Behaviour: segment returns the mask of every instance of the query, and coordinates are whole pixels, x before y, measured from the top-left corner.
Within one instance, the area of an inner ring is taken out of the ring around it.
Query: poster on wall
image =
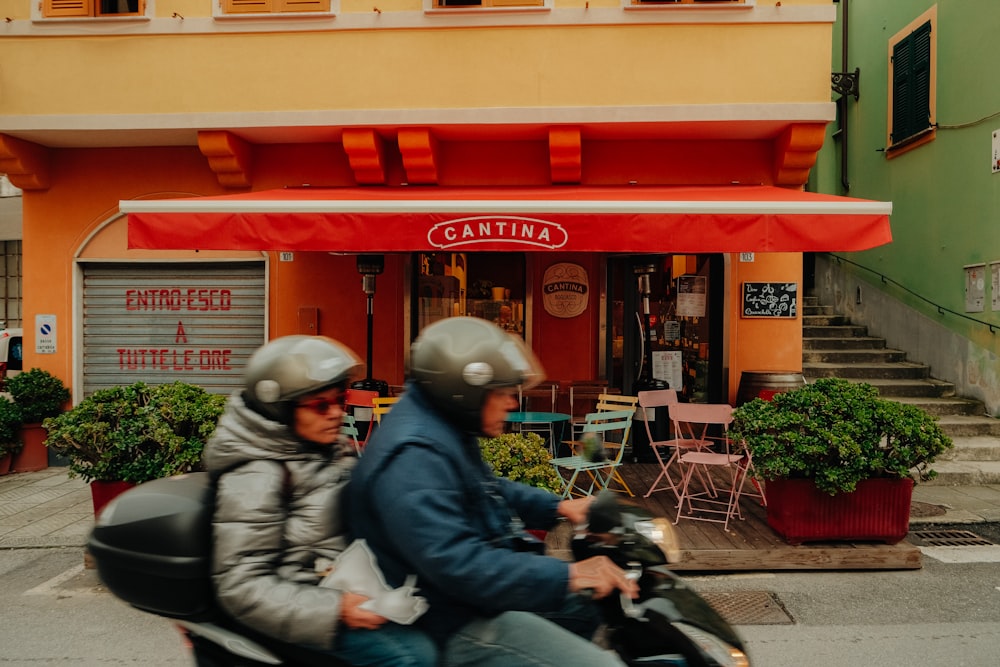
[[[679,350],[675,351],[652,351],[652,374],[654,379],[663,380],[669,383],[669,388],[680,390],[682,385],[683,352]]]
[[[587,308],[589,300],[589,282],[587,273],[585,268],[575,263],[557,263],[548,267],[544,273],[542,283],[542,296],[544,309],[550,315],[560,318],[571,318],[582,314]]]
[[[965,273],[965,312],[983,312],[985,300],[985,264],[975,264],[963,266]]]
[[[690,317],[704,317],[706,313],[707,281],[706,276],[688,275],[682,275],[677,278],[677,290],[676,315]]]

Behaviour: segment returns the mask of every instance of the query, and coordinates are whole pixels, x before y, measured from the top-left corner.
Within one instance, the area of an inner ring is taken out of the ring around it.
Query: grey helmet
[[[411,348],[411,375],[416,384],[422,387],[434,405],[450,419],[467,431],[478,432],[481,428],[481,410],[488,391],[497,388],[522,386],[523,390],[533,387],[544,379],[544,372],[536,357],[520,337],[508,333],[488,321],[473,317],[452,317],[433,323],[424,329]]]
[[[275,339],[265,344],[252,354],[246,366],[243,396],[246,405],[266,418],[286,424],[291,424],[296,400],[301,397],[339,384],[345,385],[363,369],[363,362],[352,350],[339,342],[323,336],[291,335]]]

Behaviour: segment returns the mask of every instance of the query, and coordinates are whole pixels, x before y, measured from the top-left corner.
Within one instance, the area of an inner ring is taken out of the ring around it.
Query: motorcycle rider
[[[397,587],[411,574],[431,607],[416,623],[442,645],[444,666],[511,667],[515,665],[623,665],[617,656],[588,641],[600,621],[595,606],[577,593],[589,591],[598,599],[618,590],[635,598],[639,589],[604,555],[573,563],[519,549],[523,528],[550,529],[560,517],[583,524],[592,497],[561,501],[550,492],[496,477],[480,455],[478,437],[502,434],[507,413],[517,407],[517,386],[529,388],[544,379],[539,363],[522,341],[483,319],[455,316],[427,326],[412,347],[410,381],[405,392],[374,433],[349,486],[349,519],[353,535],[366,540],[389,584]]]
[[[363,366],[357,355],[341,343],[325,337],[296,335],[277,338],[258,349],[248,361],[243,389],[232,394],[204,453],[205,468],[217,481],[212,572],[218,602],[229,615],[252,630],[285,642],[324,652],[355,665],[432,667],[438,658],[435,645],[425,634],[410,626],[398,625],[361,606],[369,599],[353,592],[318,586],[327,566],[348,546],[340,500],[356,461],[340,437],[346,388]]]

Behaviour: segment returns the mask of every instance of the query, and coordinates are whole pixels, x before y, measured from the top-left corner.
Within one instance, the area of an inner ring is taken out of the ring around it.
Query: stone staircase
[[[835,377],[868,383],[878,388],[881,397],[916,405],[938,418],[942,428],[953,440],[955,447],[932,465],[939,476],[925,484],[936,485],[973,485],[1000,484],[1000,420],[987,416],[984,405],[979,401],[956,396],[953,384],[930,377],[928,366],[907,360],[907,352],[886,348],[884,339],[869,336],[866,327],[852,325],[845,317],[834,314],[831,306],[819,306],[817,297],[805,296],[803,305],[803,374],[807,381],[822,377]]]

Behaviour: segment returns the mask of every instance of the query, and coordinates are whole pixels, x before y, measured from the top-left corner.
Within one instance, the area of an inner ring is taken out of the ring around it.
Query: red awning
[[[777,187],[732,185],[692,187],[644,186],[503,188],[387,187],[355,188],[291,188],[225,196],[180,199],[120,201],[121,212],[128,214],[128,245],[138,249],[262,250],[362,252],[552,250],[575,252],[782,252],[863,250],[890,242],[890,203],[805,192]]]

